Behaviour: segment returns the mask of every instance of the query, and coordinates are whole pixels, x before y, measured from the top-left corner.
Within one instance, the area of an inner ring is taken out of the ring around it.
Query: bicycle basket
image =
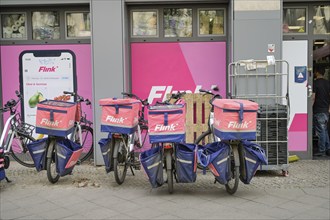
[[[179,105],[170,105],[150,106],[148,109],[148,115],[149,137],[150,143],[170,142],[179,143],[185,141],[185,130],[186,132],[185,123],[185,105],[177,104]]]
[[[12,124],[15,128],[18,133],[21,134],[28,136],[32,136],[32,134],[35,128],[36,127],[32,125],[27,123],[22,122],[21,118],[19,114],[16,114],[15,119],[16,120],[12,120]]]
[[[125,134],[130,134],[134,132],[138,124],[138,117],[139,111],[141,107],[141,102],[135,99],[127,98],[122,99],[110,98],[105,99],[98,100],[101,107],[102,105],[101,129],[102,132],[120,133]]]

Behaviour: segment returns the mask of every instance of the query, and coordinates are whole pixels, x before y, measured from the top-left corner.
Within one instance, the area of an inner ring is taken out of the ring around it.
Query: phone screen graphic
[[[76,78],[75,55],[72,51],[66,50],[37,50],[35,51],[23,51],[20,55],[20,90],[24,98],[21,107],[22,115],[25,122],[30,124],[35,125],[36,115],[36,106],[38,102],[47,99],[58,99],[63,96],[63,91],[71,91],[76,92]],[[66,101],[74,101],[72,97]]]

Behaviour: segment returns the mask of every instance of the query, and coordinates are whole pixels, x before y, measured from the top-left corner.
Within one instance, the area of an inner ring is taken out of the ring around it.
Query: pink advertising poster
[[[80,45],[32,45],[4,46],[0,46],[1,54],[2,94],[2,100],[4,104],[10,99],[16,99],[15,91],[17,90],[24,94],[24,112],[25,121],[34,125],[35,120],[34,118],[36,109],[33,100],[37,93],[42,94],[42,98],[53,99],[57,98],[62,95],[60,91],[73,91],[76,83],[77,93],[82,96],[91,100],[92,96],[92,87],[91,50],[90,45],[86,44]],[[69,51],[56,58],[53,57],[36,57],[27,51],[47,51],[45,50],[56,51]],[[83,110],[87,115],[88,120],[92,120],[92,109],[83,105]],[[8,118],[8,113],[4,113],[4,120]],[[20,70],[20,62],[22,67]],[[75,64],[75,68],[73,68],[73,64]],[[73,73],[73,69],[75,69],[75,73]]]
[[[157,101],[163,101],[167,94],[177,91],[184,91],[194,93],[198,92],[200,88],[210,90],[213,85],[217,85],[219,89],[219,93],[224,97],[226,96],[226,42],[190,42],[178,43],[131,43],[131,50],[132,72],[132,92],[143,99],[148,98],[149,103],[153,104]]]

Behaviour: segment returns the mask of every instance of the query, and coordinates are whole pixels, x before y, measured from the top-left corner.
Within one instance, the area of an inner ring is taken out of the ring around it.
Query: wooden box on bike
[[[214,117],[215,117],[213,126],[215,135],[223,140],[241,140],[239,139],[256,140],[256,120],[258,107],[257,103],[248,100],[232,99],[215,99],[212,104],[214,105]]]
[[[168,105],[150,106],[148,112],[148,121],[149,135],[150,143],[171,142],[185,142],[185,134],[186,130],[185,123],[185,119],[186,115],[185,114],[186,110],[185,109],[185,105],[181,104],[177,104],[173,105]]]
[[[105,99],[98,100],[101,107],[102,105],[101,127],[101,131],[104,132],[119,133],[126,134],[130,134],[134,132],[138,123],[139,111],[141,107],[141,102],[135,99],[127,98],[122,99],[110,98]]]
[[[71,102],[67,102],[54,100],[45,100],[37,104],[36,127],[36,133],[46,134],[56,136],[66,136],[72,132],[74,127],[75,118],[76,110],[76,104]]]

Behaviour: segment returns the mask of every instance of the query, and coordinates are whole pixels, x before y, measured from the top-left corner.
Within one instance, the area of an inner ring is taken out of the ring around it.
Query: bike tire
[[[165,156],[166,164],[165,170],[166,168],[167,177],[168,191],[171,195],[173,192],[173,173],[172,160],[172,156],[170,151],[168,150],[164,152]]]
[[[195,144],[197,144],[203,146],[207,144],[208,143],[212,142],[213,136],[213,135],[210,129],[208,129],[208,130],[204,132],[195,140]],[[203,170],[203,169],[208,170],[207,166],[206,168],[205,168],[198,163],[197,166],[198,169]],[[207,141],[207,142],[205,141],[206,139]]]
[[[56,158],[55,141],[49,141],[47,149],[47,161],[46,163],[47,177],[49,181],[50,182],[54,184],[55,183],[59,180],[60,176],[57,172],[56,169]],[[49,154],[50,156],[50,157],[48,156]]]
[[[232,195],[233,194],[237,191],[239,182],[240,170],[240,166],[238,163],[240,162],[235,163],[237,162],[235,161],[239,161],[239,158],[235,158],[235,155],[239,156],[238,152],[236,153],[234,153],[234,151],[236,152],[238,150],[236,149],[232,149],[230,155],[231,153],[229,165],[230,178],[225,186],[227,192]]]
[[[18,136],[13,138],[11,149],[11,156],[20,164],[26,167],[32,168],[35,167],[34,162],[27,147],[27,144],[36,140],[31,136],[26,135],[22,134],[18,134]],[[20,145],[19,143],[20,141],[23,149],[23,152],[19,146]]]
[[[93,153],[94,149],[93,144],[93,128],[92,128],[89,126],[85,125],[81,125],[82,142],[81,144],[78,136],[80,135],[76,135],[75,140],[76,143],[81,145],[83,150],[80,156],[79,161],[81,163],[85,161],[90,158]]]
[[[124,182],[126,175],[128,167],[127,154],[128,153],[126,150],[125,146],[127,143],[125,144],[123,139],[116,139],[114,142],[114,154],[117,154],[113,156],[114,170],[114,174],[116,182],[120,185]]]

